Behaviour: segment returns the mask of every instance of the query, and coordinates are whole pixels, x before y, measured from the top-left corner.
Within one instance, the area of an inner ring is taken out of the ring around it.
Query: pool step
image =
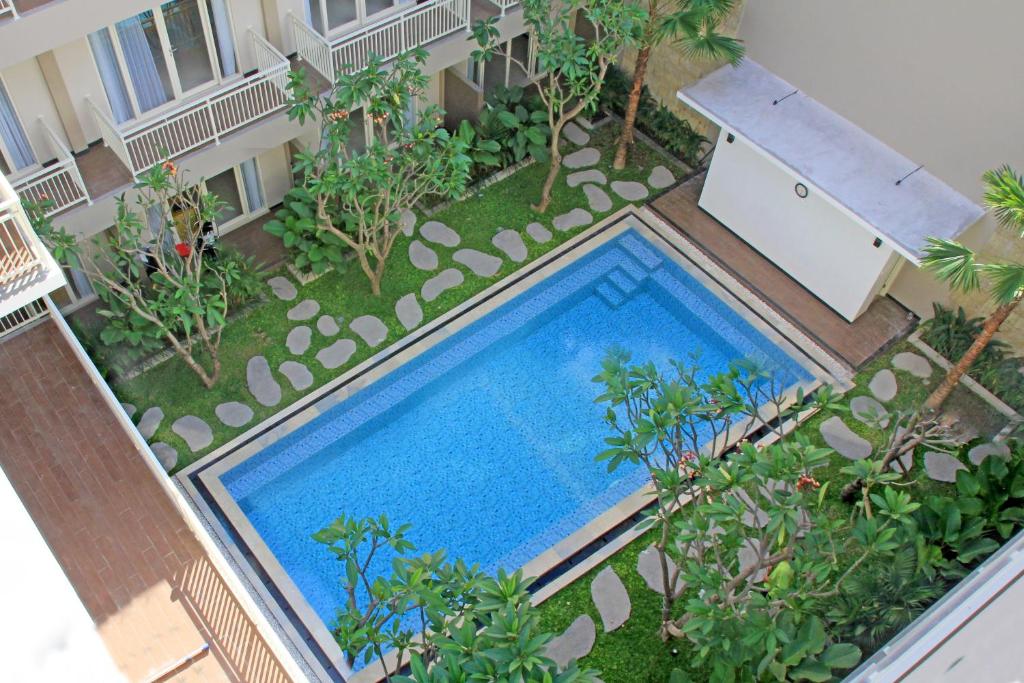
[[[630,235],[620,240],[619,243],[628,253],[636,259],[649,271],[657,269],[662,263],[662,259],[652,248],[645,245],[637,238]]]
[[[607,281],[601,281],[595,289],[596,293],[611,309],[616,309],[626,301],[626,298],[619,289]]]
[[[633,294],[639,286],[638,281],[619,269],[614,269],[608,275],[609,281],[627,297]]]

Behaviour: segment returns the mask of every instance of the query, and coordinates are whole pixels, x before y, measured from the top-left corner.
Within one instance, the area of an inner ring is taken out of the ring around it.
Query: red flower
[[[177,243],[174,247],[179,256],[183,258],[188,258],[191,254],[192,250],[190,245],[186,243]]]
[[[162,169],[166,171],[172,176],[176,175],[176,168],[172,161],[167,161],[162,164]]]
[[[803,473],[799,478],[796,485],[797,489],[802,492],[809,489],[818,489],[821,485],[815,478]]]

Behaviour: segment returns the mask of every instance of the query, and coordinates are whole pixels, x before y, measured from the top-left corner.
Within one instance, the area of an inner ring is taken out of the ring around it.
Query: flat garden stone
[[[589,212],[581,208],[574,208],[568,213],[557,216],[553,219],[553,225],[557,230],[564,231],[577,227],[587,225],[593,222],[593,217]]]
[[[429,302],[434,300],[442,293],[447,290],[461,285],[464,281],[464,276],[462,272],[454,268],[450,268],[429,279],[425,282],[421,290],[421,295],[423,299]]]
[[[564,166],[571,169],[582,168],[595,165],[600,159],[600,152],[595,148],[591,147],[587,147],[576,151],[564,157],[563,162]]]
[[[893,367],[907,372],[922,379],[928,379],[932,373],[932,366],[926,358],[918,354],[910,352],[902,352],[895,355],[892,360]]]
[[[604,632],[612,632],[624,624],[630,616],[631,608],[630,598],[622,581],[611,566],[606,566],[595,578],[591,585],[591,595],[594,603],[602,619]]]
[[[312,329],[304,325],[296,327],[290,331],[286,339],[286,346],[293,355],[300,355],[306,352],[310,345],[312,337]]]
[[[637,571],[650,589],[664,596],[663,579],[658,551],[653,544],[640,553],[637,563]],[[675,572],[676,566],[672,558],[668,556],[667,561],[670,575]],[[678,581],[674,590],[678,592],[680,585]]]
[[[641,183],[633,181],[613,181],[610,186],[614,192],[627,201],[637,201],[645,199],[649,194],[648,188]]]
[[[279,366],[279,370],[289,381],[294,389],[301,391],[310,387],[313,383],[313,376],[309,369],[303,364],[298,362],[289,360],[284,362]]]
[[[215,409],[215,414],[220,421],[227,426],[236,428],[244,425],[251,421],[254,414],[252,409],[248,406],[240,402],[232,401],[219,404]]]
[[[894,373],[888,369],[881,369],[872,377],[868,388],[876,399],[883,402],[887,402],[891,400],[896,396],[898,389],[897,379]]]
[[[153,437],[160,425],[164,417],[164,413],[160,407],[155,406],[148,409],[143,413],[137,426],[138,430],[144,439],[148,440]]]
[[[527,257],[527,249],[520,234],[514,230],[507,229],[499,232],[493,237],[491,241],[494,246],[505,254],[513,261],[518,263],[524,261]]]
[[[310,299],[306,299],[298,304],[288,311],[287,316],[289,320],[296,321],[302,321],[310,319],[316,315],[320,309],[320,305],[317,301]]]
[[[490,277],[496,274],[500,269],[502,264],[502,260],[496,256],[484,253],[474,249],[460,249],[454,253],[452,258],[456,262],[466,266],[476,275],[482,277]]]
[[[429,221],[420,226],[420,235],[427,240],[450,248],[458,245],[461,240],[458,234],[448,226],[438,221]]]
[[[565,669],[571,661],[580,659],[591,652],[596,638],[596,627],[590,615],[581,615],[561,634],[552,639],[547,645],[545,652],[546,656],[553,660],[559,669]]]
[[[134,416],[137,411],[137,408],[134,404],[121,402],[121,406],[129,418],[135,417]]]
[[[670,186],[675,182],[675,178],[671,171],[666,167],[661,164],[653,168],[647,180],[648,185],[655,189],[663,189]]]
[[[563,133],[569,141],[578,146],[586,145],[590,140],[590,135],[574,122],[570,121],[563,127]]]
[[[424,244],[419,240],[413,240],[409,245],[408,251],[410,261],[414,267],[420,270],[429,271],[435,270],[438,266],[439,261],[436,252]]]
[[[377,317],[370,315],[356,317],[349,325],[350,329],[358,335],[371,347],[377,346],[386,339],[388,332],[386,325]]]
[[[405,209],[400,213],[399,226],[404,235],[410,237],[414,234],[414,230],[416,221],[416,216],[414,212],[409,209]]]
[[[552,233],[540,223],[532,222],[526,226],[526,232],[532,239],[538,243],[546,243],[551,239]]]
[[[254,356],[247,362],[247,384],[250,392],[261,405],[268,407],[276,406],[281,401],[281,387],[274,378],[266,358],[262,356]]]
[[[584,171],[579,171],[572,173],[567,176],[567,183],[569,187],[575,187],[583,183],[588,183],[604,185],[608,182],[604,173],[596,169],[589,169]]]
[[[767,512],[761,508],[758,502],[745,489],[738,489],[736,495],[745,503],[742,515],[742,522],[749,527],[759,529],[764,528],[770,520]],[[770,493],[765,496],[770,497]]]
[[[739,562],[739,571],[743,572],[757,564],[761,558],[756,541],[746,538],[737,553],[737,558]],[[763,566],[751,576],[751,580],[755,582],[759,582],[763,580],[767,574],[768,568]]]
[[[957,472],[961,470],[967,470],[966,465],[948,453],[940,452],[930,451],[925,453],[924,460],[924,465],[927,476],[936,481],[951,483],[955,483]]]
[[[880,429],[884,429],[889,426],[890,418],[889,413],[881,403],[872,397],[862,395],[852,399],[850,403],[851,412],[854,417],[861,422],[869,426]]]
[[[333,336],[339,333],[340,329],[338,322],[335,318],[327,315],[324,315],[317,319],[317,328],[321,335],[328,337]]]
[[[908,472],[912,471],[914,459],[913,452],[911,451],[889,462],[889,470],[894,472],[901,473],[905,470]]]
[[[169,472],[176,466],[178,459],[178,452],[171,445],[162,442],[151,443],[151,448],[163,468]]]
[[[187,415],[178,419],[173,423],[171,428],[173,432],[183,439],[193,452],[197,452],[209,446],[213,440],[213,433],[211,427],[203,420],[197,416]]]
[[[850,460],[860,460],[870,456],[872,449],[870,442],[857,435],[837,416],[833,416],[821,424],[819,428],[821,435],[829,446],[842,456]]]
[[[297,295],[297,290],[294,284],[289,280],[282,276],[275,276],[267,281],[271,288],[273,293],[279,300],[290,301],[295,299]]]
[[[409,293],[400,298],[396,303],[395,310],[400,323],[409,331],[419,326],[423,319],[423,313],[416,296],[415,293]]]
[[[593,184],[585,184],[582,188],[587,199],[589,207],[592,211],[601,212],[608,212],[612,207],[612,201],[605,191],[598,186]]]
[[[316,355],[316,359],[327,369],[334,369],[346,363],[355,351],[357,347],[355,342],[349,339],[342,339],[319,351]]]
[[[975,465],[979,465],[987,458],[994,455],[1004,459],[1008,459],[1010,455],[1010,450],[1007,444],[990,442],[978,445],[970,449],[968,453],[969,460]]]

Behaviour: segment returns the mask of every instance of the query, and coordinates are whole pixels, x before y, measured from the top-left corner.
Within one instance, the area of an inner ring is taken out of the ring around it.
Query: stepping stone
[[[410,237],[414,234],[414,230],[416,221],[416,216],[414,212],[408,209],[404,209],[401,213],[399,220],[399,226],[402,232],[405,236]]]
[[[567,176],[567,183],[569,187],[575,187],[582,183],[590,183],[603,185],[607,184],[607,179],[604,173],[596,169],[590,169],[588,170],[575,172]]]
[[[173,432],[182,438],[193,452],[197,452],[205,448],[211,444],[213,440],[213,433],[211,428],[205,421],[198,417],[191,415],[187,415],[180,418],[173,423],[171,428]]]
[[[737,553],[737,558],[739,562],[739,571],[742,572],[757,564],[761,558],[756,541],[746,538]],[[754,582],[759,582],[764,579],[768,571],[768,567],[762,567],[750,576]]]
[[[763,510],[755,499],[745,489],[738,489],[735,494],[739,498],[745,503],[741,521],[747,526],[752,528],[761,529],[765,527],[770,520],[767,512]],[[770,497],[770,492],[765,491],[766,495],[766,497]]]
[[[666,167],[661,164],[652,169],[647,181],[648,185],[655,189],[663,189],[670,186],[675,183],[675,178],[671,171]]]
[[[925,471],[928,477],[936,481],[951,483],[955,483],[957,472],[961,470],[968,470],[966,466],[956,458],[946,453],[930,451],[925,453],[924,460]]]
[[[323,315],[316,321],[317,328],[321,335],[328,337],[333,336],[339,333],[340,328],[336,319],[327,315]]]
[[[884,369],[879,371],[874,375],[869,384],[869,389],[876,399],[883,402],[887,402],[893,399],[896,395],[898,388],[896,377],[894,373],[888,369]]]
[[[303,325],[295,328],[290,331],[286,339],[286,346],[293,355],[300,355],[306,352],[311,344],[312,332],[311,328]]]
[[[169,445],[163,442],[156,442],[150,446],[157,458],[163,468],[169,472],[176,466],[178,459],[178,451]]]
[[[448,268],[425,282],[421,290],[421,296],[424,300],[429,302],[434,300],[442,293],[447,290],[461,285],[464,281],[464,275],[458,269],[452,268]]]
[[[409,331],[419,326],[423,319],[423,312],[414,293],[410,293],[400,298],[396,303],[395,310],[400,323]]]
[[[310,387],[313,383],[313,375],[306,366],[301,363],[289,360],[284,362],[279,366],[279,370],[289,381],[294,389],[301,391]]]
[[[577,227],[591,224],[594,221],[592,215],[587,211],[581,208],[574,208],[568,213],[558,216],[553,219],[553,224],[556,229],[560,231],[565,231]]]
[[[275,276],[266,282],[271,288],[273,293],[279,300],[290,301],[295,299],[297,295],[297,290],[294,284],[289,280],[282,276]]]
[[[638,556],[637,571],[651,590],[664,596],[663,579],[660,561],[657,549],[651,544]],[[667,557],[670,576],[676,571],[676,565],[671,557]],[[683,584],[677,579],[675,590],[677,594]]]
[[[527,249],[520,234],[514,230],[507,229],[499,232],[491,240],[493,245],[508,256],[513,261],[519,263],[527,259]]]
[[[450,248],[458,245],[461,240],[458,234],[448,226],[438,221],[429,221],[420,226],[420,235],[427,240]]]
[[[884,429],[889,425],[890,419],[889,414],[885,407],[874,398],[867,396],[857,396],[851,400],[850,405],[852,415],[861,422],[871,427],[878,429]]]
[[[534,222],[526,225],[526,232],[532,239],[538,243],[546,243],[551,239],[552,233],[540,223]]]
[[[438,255],[431,249],[418,240],[413,240],[409,245],[408,251],[410,261],[414,267],[421,270],[428,271],[435,270],[438,266]]]
[[[215,413],[219,420],[227,426],[236,428],[245,425],[252,419],[254,414],[252,408],[242,403],[233,401],[219,404],[215,409]]]
[[[596,627],[590,615],[581,615],[560,635],[555,637],[547,644],[544,654],[555,662],[559,670],[565,669],[571,661],[580,659],[591,652],[596,638]]]
[[[153,437],[164,417],[164,413],[160,407],[151,407],[143,413],[137,426],[138,430],[143,438],[147,440]]]
[[[571,169],[581,168],[595,165],[600,159],[600,152],[596,149],[592,147],[587,147],[576,151],[564,157],[563,162],[564,166]]]
[[[609,196],[601,188],[596,185],[590,184],[584,184],[583,189],[586,196],[589,207],[592,211],[601,212],[608,212],[612,207],[612,202]]]
[[[298,304],[288,311],[287,318],[293,321],[302,321],[307,320],[315,316],[320,311],[320,305],[316,300],[306,299]]]
[[[919,354],[908,352],[902,352],[895,355],[892,360],[893,367],[907,372],[922,379],[928,379],[932,373],[932,367],[928,360]]]
[[[819,429],[822,436],[828,445],[842,456],[850,460],[860,460],[870,456],[872,449],[870,442],[857,435],[837,416],[833,416],[821,424]]]
[[[130,420],[134,416],[137,411],[137,407],[133,404],[129,403],[120,403]]]
[[[281,401],[281,387],[274,378],[266,358],[262,356],[254,356],[247,362],[247,383],[249,391],[260,404],[267,407],[273,407]]]
[[[355,351],[357,347],[355,342],[349,339],[342,339],[319,351],[316,355],[316,359],[327,369],[334,369],[346,363]]]
[[[377,346],[386,339],[388,332],[386,325],[377,317],[370,315],[365,315],[355,318],[349,325],[350,329],[358,335],[371,347]]]
[[[614,192],[627,201],[635,201],[642,200],[648,197],[649,193],[648,189],[641,183],[633,181],[613,181],[610,186]]]
[[[456,262],[466,266],[476,275],[482,277],[493,277],[500,269],[503,261],[498,257],[491,255],[472,249],[460,249],[454,253],[452,258]]]
[[[980,465],[984,460],[990,456],[997,456],[1007,460],[1010,456],[1010,449],[1006,443],[993,443],[991,442],[978,445],[970,449],[968,453],[969,460],[976,466]]]
[[[591,595],[594,603],[602,619],[604,632],[612,632],[624,624],[630,616],[631,604],[629,596],[623,583],[611,566],[606,566],[595,578],[591,585]]]
[[[898,473],[902,473],[905,467],[907,472],[912,471],[914,459],[913,452],[911,451],[891,461],[889,465],[889,470]]]
[[[578,146],[586,145],[590,140],[590,135],[576,124],[575,122],[570,121],[563,127],[563,133],[566,139]]]

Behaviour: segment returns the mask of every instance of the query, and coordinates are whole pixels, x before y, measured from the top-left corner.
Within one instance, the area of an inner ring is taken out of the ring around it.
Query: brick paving
[[[145,681],[208,642],[210,651],[160,680],[191,681],[235,681],[276,683],[290,680],[213,565],[185,521],[139,454],[53,322],[48,321],[0,344],[0,396],[4,396],[0,420],[0,464],[96,624],[115,662],[130,681]]]

